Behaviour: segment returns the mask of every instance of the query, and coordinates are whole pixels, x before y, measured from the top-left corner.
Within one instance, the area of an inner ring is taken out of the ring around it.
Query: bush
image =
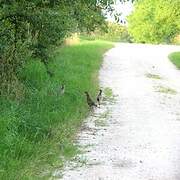
[[[131,42],[131,39],[128,33],[127,28],[127,27],[120,25],[116,23],[110,23],[110,21],[107,25],[107,27],[106,31],[101,30],[97,29],[96,31],[90,34],[85,34],[87,33],[82,34],[81,37],[88,40],[93,40],[97,39],[110,41],[115,42]]]
[[[102,27],[105,22],[105,18],[102,13],[102,9],[104,10],[109,8],[113,2],[110,0],[103,0],[98,3],[93,0],[87,0],[83,1],[75,0],[73,2],[69,1],[53,0],[33,0],[29,1],[25,0],[1,0],[0,3],[0,96],[10,96],[12,93],[16,98],[16,93],[14,93],[14,89],[21,90],[21,85],[19,86],[17,75],[18,72],[26,62],[29,57],[34,58],[40,58],[43,63],[47,66],[49,58],[53,53],[53,50],[63,43],[64,39],[71,35],[72,33],[77,32],[83,29],[89,32],[95,30],[96,27]]]
[[[180,34],[176,36],[175,37],[172,41],[173,45],[174,44],[180,45]]]
[[[161,0],[143,0],[139,1],[136,1],[135,6],[135,8],[133,12],[128,18],[128,30],[130,34],[133,38],[135,42],[158,43],[170,43],[175,36],[179,33],[180,28],[180,24],[179,22],[180,16],[179,12],[180,6],[179,0],[165,0],[167,1]]]

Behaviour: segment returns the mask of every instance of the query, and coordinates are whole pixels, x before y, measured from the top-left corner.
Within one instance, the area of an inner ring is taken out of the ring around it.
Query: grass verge
[[[18,75],[24,85],[25,92],[21,101],[16,101],[0,99],[0,170],[0,179],[6,180],[27,179],[48,179],[53,169],[62,167],[64,160],[70,158],[76,154],[78,150],[73,144],[73,141],[81,124],[83,119],[88,115],[88,108],[85,101],[84,92],[86,90],[90,92],[94,97],[98,90],[98,72],[100,68],[102,60],[102,56],[106,50],[114,46],[112,43],[101,41],[81,41],[80,44],[61,48],[57,51],[55,56],[49,65],[49,69],[54,73],[54,77],[49,77],[43,64],[38,60],[31,60]],[[65,84],[66,88],[65,92],[63,95],[58,91],[61,84]]]
[[[169,56],[169,58],[174,65],[176,65],[177,68],[180,69],[180,52],[173,52],[175,53],[171,53]]]

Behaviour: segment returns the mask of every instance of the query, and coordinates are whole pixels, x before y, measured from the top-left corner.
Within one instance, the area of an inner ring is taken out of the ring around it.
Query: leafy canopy
[[[180,1],[178,0],[150,0],[152,1],[146,0],[140,0],[135,2],[135,9],[133,13],[129,16],[128,20],[129,24],[129,32],[136,42],[158,43],[165,42],[169,42],[179,33],[180,29]]]

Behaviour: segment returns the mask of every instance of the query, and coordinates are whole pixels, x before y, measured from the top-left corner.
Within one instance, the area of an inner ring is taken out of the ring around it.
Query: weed
[[[107,86],[104,90],[104,96],[103,100],[110,103],[115,103],[116,97],[116,95],[114,95],[112,89],[108,87]]]
[[[172,88],[160,86],[157,86],[156,89],[157,89],[156,92],[164,93],[167,94],[176,95],[177,94],[176,90],[172,89]]]
[[[146,77],[154,79],[161,79],[161,77],[159,75],[155,74],[148,73],[147,72]]]

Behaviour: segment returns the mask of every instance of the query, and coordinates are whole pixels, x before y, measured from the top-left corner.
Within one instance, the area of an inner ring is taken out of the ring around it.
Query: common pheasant
[[[94,107],[98,107],[97,106],[91,98],[88,92],[86,90],[85,95],[86,93],[87,103],[88,105],[91,111],[92,111]]]

